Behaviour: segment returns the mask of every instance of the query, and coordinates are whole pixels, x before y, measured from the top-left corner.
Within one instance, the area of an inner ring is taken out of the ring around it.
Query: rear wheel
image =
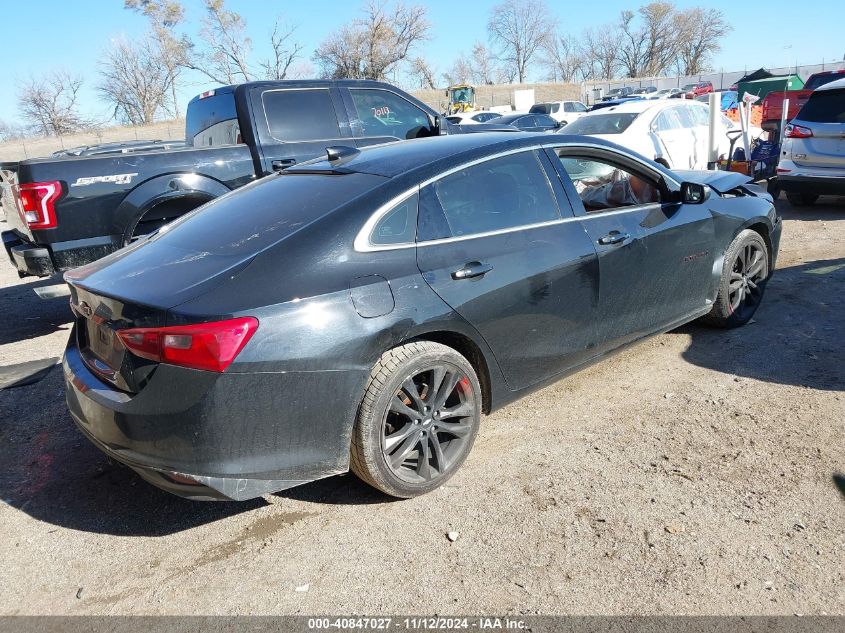
[[[457,471],[470,451],[477,433],[482,405],[480,385],[475,372],[468,360],[451,348],[434,342],[420,341],[395,348],[382,355],[372,371],[353,431],[350,464],[352,471],[363,480],[386,494],[401,498],[410,498],[433,490],[441,485]]]
[[[819,196],[818,194],[799,193],[793,192],[787,192],[787,200],[794,206],[811,206],[818,200]]]
[[[755,313],[762,299],[769,273],[768,265],[769,259],[766,243],[760,234],[752,230],[744,230],[735,239],[726,251],[717,298],[710,313],[703,318],[704,322],[718,327],[729,328],[738,327],[747,323]]]

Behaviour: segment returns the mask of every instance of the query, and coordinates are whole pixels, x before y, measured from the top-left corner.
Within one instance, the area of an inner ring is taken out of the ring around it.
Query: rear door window
[[[364,137],[374,137],[389,136],[401,139],[411,139],[431,135],[431,122],[426,112],[400,96],[387,90],[351,88],[349,91],[358,114]]]
[[[424,188],[420,205],[419,241],[449,237],[459,237],[545,222],[560,219],[560,213],[548,179],[534,151],[526,151],[490,160],[465,168],[438,180]]]
[[[798,114],[796,119],[808,122],[831,123],[845,123],[845,89],[835,89],[833,90],[825,90],[814,92]]]
[[[292,90],[272,90],[262,93],[262,100],[270,133],[274,139],[285,142],[307,141],[337,138],[341,136],[336,112],[328,89],[296,89]]]

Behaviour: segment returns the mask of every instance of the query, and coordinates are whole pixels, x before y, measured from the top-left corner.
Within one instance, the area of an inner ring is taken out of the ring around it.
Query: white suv
[[[537,103],[530,108],[529,113],[534,114],[547,114],[557,121],[565,125],[575,120],[588,111],[587,107],[579,101],[558,101],[552,102]]]
[[[779,188],[786,192],[788,200],[795,205],[811,205],[822,195],[845,195],[845,79],[840,79],[817,88],[792,121],[786,126],[785,136],[777,171]]]

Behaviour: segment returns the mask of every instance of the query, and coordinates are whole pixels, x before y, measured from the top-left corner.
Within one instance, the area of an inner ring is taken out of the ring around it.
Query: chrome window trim
[[[552,220],[545,222],[522,225],[462,236],[456,236],[419,242],[408,242],[386,245],[376,245],[371,243],[369,238],[377,223],[397,205],[413,195],[421,192],[421,189],[436,181],[462,170],[494,159],[518,153],[561,147],[577,149],[584,148],[607,150],[606,146],[589,143],[562,143],[546,142],[540,144],[511,149],[492,155],[466,162],[425,180],[389,200],[371,214],[354,239],[353,245],[355,252],[376,252],[437,245],[516,232],[567,223],[661,207],[663,203],[648,203],[641,205],[630,206],[608,211],[595,212]],[[641,159],[624,150],[622,154],[640,164],[644,170],[654,173]],[[665,177],[668,181],[679,187],[681,185],[674,178]]]

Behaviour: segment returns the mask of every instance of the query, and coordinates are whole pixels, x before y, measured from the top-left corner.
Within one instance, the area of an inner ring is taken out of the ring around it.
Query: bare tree
[[[114,41],[109,49],[103,55],[100,72],[101,80],[97,88],[100,94],[112,105],[115,118],[119,120],[137,125],[151,124],[166,107],[171,86],[171,75],[163,58],[163,54],[154,37],[148,36],[136,42],[121,40]]]
[[[11,124],[3,120],[0,120],[0,141],[7,141],[20,139],[26,137],[26,129],[19,125],[15,124]]]
[[[474,72],[474,67],[472,63],[466,56],[462,54],[457,57],[449,71],[443,74],[444,79],[448,85],[466,84],[471,82]]]
[[[656,76],[671,66],[677,57],[679,37],[676,22],[677,13],[674,4],[667,2],[657,1],[640,7],[636,13],[629,10],[622,11],[619,26],[621,37],[619,48],[619,62],[628,77]]]
[[[500,50],[499,58],[511,69],[521,84],[526,80],[531,64],[546,41],[550,38],[556,24],[543,0],[509,0],[493,7],[487,26],[490,39]]]
[[[422,6],[409,6],[397,1],[391,8],[382,0],[372,0],[364,9],[364,17],[356,20],[332,34],[319,45],[313,57],[323,76],[330,78],[360,78],[384,80],[399,63],[408,59],[411,52],[420,44],[429,38],[430,26],[428,21],[426,8]]]
[[[571,36],[567,35],[552,37],[544,44],[540,62],[546,69],[548,79],[555,82],[560,81],[572,83],[576,81],[578,77],[584,78],[586,67],[584,56]]]
[[[271,35],[271,48],[273,56],[260,64],[264,71],[263,79],[278,80],[286,79],[291,73],[292,66],[299,56],[304,47],[293,39],[296,28],[288,24],[284,24],[277,20]]]
[[[488,85],[503,82],[504,78],[502,69],[498,64],[495,55],[482,43],[477,40],[473,46],[471,60],[473,69],[472,76],[472,81],[478,84]]]
[[[83,81],[81,77],[73,75],[64,70],[56,70],[38,78],[32,77],[18,86],[17,96],[19,109],[27,125],[36,132],[45,136],[57,136],[74,132],[87,126],[90,123],[79,114],[78,97]]]
[[[184,19],[184,8],[178,0],[125,0],[125,8],[141,13],[148,18],[152,34],[158,46],[160,59],[165,65],[169,74],[170,92],[170,103],[166,105],[171,111],[174,117],[178,119],[180,115],[177,94],[177,85],[178,77],[184,67],[188,66],[188,56],[193,44],[186,35],[177,35],[175,29]]]
[[[721,39],[733,29],[725,19],[724,15],[719,9],[695,7],[680,12],[676,19],[679,31],[677,64],[678,72],[683,75],[695,75],[707,70],[711,56],[721,49]]]
[[[618,34],[614,26],[610,25],[596,29],[584,31],[579,47],[585,67],[585,72],[592,78],[609,80],[613,78],[619,65],[619,43]]]
[[[411,60],[411,66],[410,75],[415,78],[420,88],[425,89],[437,89],[434,69],[430,65],[423,57],[417,57]]]
[[[205,50],[194,55],[190,64],[191,68],[204,74],[214,82],[222,84],[233,84],[253,79],[247,60],[252,48],[252,41],[246,34],[246,23],[239,14],[226,10],[224,0],[205,0],[206,15],[203,19],[200,33],[202,40],[208,45]]]

